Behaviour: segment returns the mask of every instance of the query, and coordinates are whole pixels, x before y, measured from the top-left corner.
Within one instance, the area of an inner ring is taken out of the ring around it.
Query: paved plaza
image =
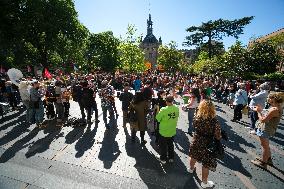
[[[129,124],[125,130],[122,126],[122,111],[110,130],[106,131],[102,116],[99,99],[97,99],[99,110],[99,116],[100,122],[83,127],[76,124],[76,118],[80,118],[80,111],[77,103],[71,101],[70,122],[62,128],[55,127],[52,120],[45,129],[37,129],[34,125],[24,125],[25,113],[24,109],[14,112],[10,112],[0,123],[0,189],[14,189],[59,188],[123,188],[127,189],[148,188],[181,188],[194,189],[200,187],[201,167],[198,164],[196,174],[187,174],[189,147],[192,137],[187,134],[187,113],[181,110],[175,142],[175,163],[163,165],[156,159],[158,154],[155,149],[150,137],[146,135],[147,144],[143,147],[139,142],[139,134],[137,134],[137,142],[133,144],[130,139]],[[249,120],[246,116],[241,123],[232,123],[233,110],[221,103],[216,103],[219,119],[223,128],[228,132],[229,140],[226,144],[226,154],[224,160],[219,162],[216,172],[210,172],[209,179],[215,182],[215,188],[221,188],[280,189],[284,189],[284,122],[282,118],[275,137],[271,141],[271,146],[275,167],[271,173],[261,169],[251,164],[250,160],[261,154],[260,144],[256,137],[249,134],[249,130],[244,127],[249,124]],[[121,104],[116,98],[117,109],[121,110]]]

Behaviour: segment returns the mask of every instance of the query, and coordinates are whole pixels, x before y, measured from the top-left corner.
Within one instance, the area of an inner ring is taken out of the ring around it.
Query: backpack
[[[78,102],[82,95],[82,89],[80,85],[75,85],[73,88],[72,93],[72,97],[74,101]]]
[[[131,107],[129,110],[128,114],[128,118],[129,122],[134,122],[138,121],[138,117],[137,113],[135,109]]]

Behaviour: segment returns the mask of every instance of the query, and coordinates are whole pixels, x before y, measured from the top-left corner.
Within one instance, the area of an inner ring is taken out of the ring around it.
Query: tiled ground
[[[191,137],[185,133],[187,129],[187,113],[181,111],[175,143],[176,158],[173,164],[162,165],[156,160],[157,153],[152,145],[151,138],[147,134],[147,143],[145,147],[140,146],[137,133],[137,143],[133,144],[129,139],[129,128],[123,129],[121,125],[122,121],[121,115],[117,120],[116,126],[106,133],[101,113],[99,112],[101,122],[97,125],[93,124],[86,127],[74,126],[67,126],[57,129],[52,121],[46,129],[40,129],[22,123],[24,116],[24,111],[10,112],[0,124],[0,188],[6,189],[15,188],[193,188],[199,188],[201,166],[197,166],[197,174],[193,175],[187,173],[188,161],[188,151]],[[277,135],[272,139],[271,143],[274,162],[279,169],[270,173],[252,165],[250,160],[261,153],[260,145],[256,137],[250,135],[245,127],[249,122],[248,118],[244,118],[244,123],[231,123],[232,110],[220,103],[216,103],[220,122],[229,135],[229,140],[227,144],[225,160],[219,162],[216,172],[210,172],[209,178],[213,180],[216,184],[215,188],[269,188],[277,189],[284,188],[284,164],[283,158],[284,154],[284,120],[279,127]],[[71,117],[76,118],[80,117],[79,107],[75,102],[71,102]],[[117,102],[118,111],[121,103]]]

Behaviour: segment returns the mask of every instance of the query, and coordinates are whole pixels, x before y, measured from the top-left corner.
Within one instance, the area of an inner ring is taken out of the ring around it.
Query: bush
[[[280,72],[273,72],[275,73],[268,74],[263,76],[264,79],[267,80],[273,81],[284,80],[284,74]]]

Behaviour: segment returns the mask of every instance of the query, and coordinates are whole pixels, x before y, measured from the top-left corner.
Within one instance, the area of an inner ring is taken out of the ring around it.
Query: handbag
[[[212,157],[222,160],[224,158],[225,152],[224,147],[220,140],[217,140],[214,136],[213,141],[213,142],[209,144],[207,148],[210,153]]]
[[[216,136],[214,135],[213,134],[212,141],[207,147],[207,149],[212,157],[215,158],[222,160],[224,158],[225,152],[224,146],[221,142],[221,140],[222,139],[218,140],[214,137]],[[216,126],[214,126],[214,133],[215,135],[215,130]],[[227,139],[227,134],[223,131],[226,136]]]
[[[248,107],[249,106],[245,105],[242,110],[242,114],[247,115],[248,115],[249,109],[248,111]]]

